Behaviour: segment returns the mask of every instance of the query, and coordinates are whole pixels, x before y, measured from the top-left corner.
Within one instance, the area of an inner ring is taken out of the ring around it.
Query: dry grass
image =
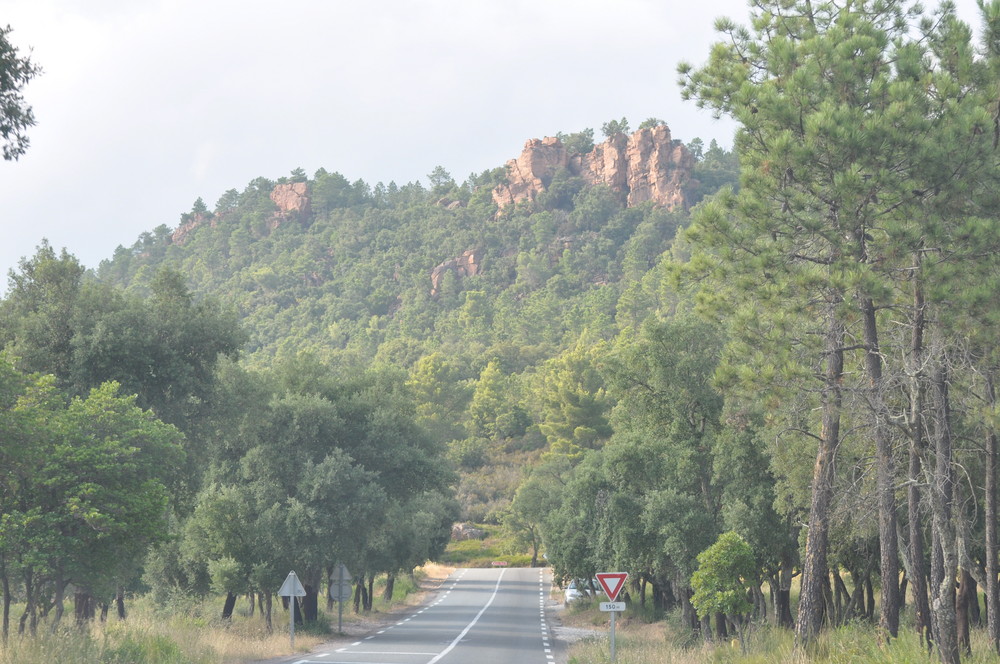
[[[616,662],[620,664],[891,664],[931,663],[938,661],[936,653],[929,655],[913,631],[901,632],[900,637],[889,644],[877,638],[875,628],[866,624],[855,624],[824,632],[809,649],[795,648],[792,631],[764,626],[750,634],[748,652],[744,654],[735,640],[708,644],[691,640],[690,632],[669,621],[649,624],[627,619],[616,624]],[[580,641],[569,648],[569,664],[607,664],[610,655],[607,627],[603,625],[601,638]],[[961,658],[965,664],[984,664],[997,661],[982,630],[973,633],[972,654]],[[580,611],[573,619],[577,624],[586,624],[589,609]]]
[[[276,601],[272,613],[274,632],[268,633],[261,614],[250,616],[242,599],[230,622],[219,619],[222,606],[221,599],[208,601],[178,600],[166,611],[141,598],[131,604],[128,620],[120,622],[111,617],[107,623],[96,622],[83,632],[73,627],[72,619],[54,633],[45,625],[41,625],[37,636],[21,638],[13,634],[6,644],[0,644],[0,664],[50,664],[54,662],[72,662],[80,664],[232,664],[271,659],[309,651],[324,643],[348,641],[393,621],[394,613],[422,602],[425,594],[439,585],[453,570],[442,565],[430,564],[418,572],[419,587],[411,587],[407,580],[397,580],[397,597],[391,602],[383,602],[377,588],[373,612],[355,615],[352,608],[345,607],[342,634],[336,634],[337,614],[321,616],[326,622],[317,628],[296,628],[294,651],[291,647],[287,612]]]

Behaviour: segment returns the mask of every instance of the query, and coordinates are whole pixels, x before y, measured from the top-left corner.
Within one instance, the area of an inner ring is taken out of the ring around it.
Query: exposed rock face
[[[628,168],[627,179],[628,186],[627,205],[632,206],[650,200],[669,209],[686,208],[688,204],[685,194],[695,163],[694,155],[679,141],[672,141],[668,126],[661,125],[637,132],[630,137],[627,144],[625,160]]]
[[[295,212],[307,215],[311,213],[311,201],[308,183],[302,182],[277,184],[270,194],[271,200],[276,204],[282,213],[291,213]]]
[[[451,537],[452,541],[462,541],[474,539],[480,540],[485,539],[486,535],[485,531],[474,527],[470,524],[464,523],[457,523],[452,526]]]
[[[506,162],[508,183],[499,185],[494,189],[493,197],[499,208],[526,200],[532,201],[546,188],[557,171],[568,166],[569,156],[566,149],[558,138],[548,137],[542,139],[532,139],[527,141],[520,157]]]
[[[640,129],[629,137],[619,134],[596,146],[590,153],[570,155],[559,139],[551,137],[529,140],[518,158],[507,162],[508,182],[493,189],[493,198],[500,209],[522,201],[533,201],[548,185],[559,169],[567,169],[571,174],[581,177],[591,185],[604,184],[620,194],[624,204],[630,207],[649,200],[670,209],[687,207],[685,189],[691,177],[695,159],[682,143],[673,141],[668,126],[660,125],[655,127]]]
[[[208,221],[214,226],[215,222],[214,216],[207,215],[199,212],[197,213],[183,215],[181,223],[171,236],[171,242],[176,245],[183,246],[186,242],[191,232],[196,228]]]
[[[441,280],[446,272],[453,271],[457,277],[473,276],[479,274],[481,270],[481,266],[482,252],[478,250],[468,250],[457,258],[448,260],[434,268],[431,273],[431,278],[432,286],[431,295],[435,297],[438,293]]]

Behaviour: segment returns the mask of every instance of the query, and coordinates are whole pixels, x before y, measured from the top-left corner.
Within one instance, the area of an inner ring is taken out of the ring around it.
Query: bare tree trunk
[[[793,566],[790,554],[785,553],[782,556],[780,569],[778,573],[779,585],[776,597],[775,613],[777,618],[778,624],[784,627],[793,628],[795,623],[791,611],[791,588],[793,577]]]
[[[304,586],[307,595],[301,598],[303,615],[305,622],[316,622],[318,619],[318,598],[319,588],[307,582]]]
[[[272,596],[271,592],[264,592],[264,608],[265,622],[268,633],[273,632],[272,615]]]
[[[970,602],[978,601],[975,582],[968,570],[963,567],[960,571],[960,582],[956,600],[956,630],[959,646],[966,655],[971,655],[970,622]]]
[[[237,598],[236,594],[232,592],[227,592],[227,594],[221,617],[225,620],[230,620],[234,609]]]
[[[333,577],[334,567],[332,564],[328,564],[326,568],[327,585],[328,589],[327,601],[326,603],[328,612],[332,612],[334,605],[334,581]]]
[[[394,585],[396,576],[394,572],[387,574],[386,584],[382,596],[384,601],[391,602],[394,591]]]
[[[9,636],[9,631],[10,609],[12,601],[10,590],[10,585],[4,557],[0,553],[0,583],[2,583],[3,603],[2,630],[2,639],[5,644]]]
[[[51,631],[54,633],[58,628],[64,613],[64,596],[66,585],[62,580],[61,575],[57,574],[54,581],[55,585],[55,597],[54,601],[55,607],[55,614],[51,626]]]
[[[24,572],[25,602],[25,608],[19,622],[18,633],[23,635],[26,625],[31,635],[36,634],[37,628],[37,618],[36,591],[34,585],[34,577],[32,568],[28,567]]]
[[[898,636],[900,602],[899,597],[899,564],[896,525],[895,475],[896,471],[889,430],[889,418],[883,395],[883,373],[874,302],[869,298],[865,298],[862,305],[864,321],[865,364],[870,383],[872,426],[876,447],[877,484],[879,527],[881,592],[881,608],[879,626],[884,633],[893,638]]]
[[[835,625],[839,625],[843,623],[852,604],[851,599],[851,595],[847,588],[841,576],[837,570],[833,570],[832,574],[834,599],[834,609],[831,615],[831,623]]]
[[[715,626],[714,631],[720,641],[728,638],[729,637],[726,621],[726,615],[722,613],[716,613],[714,618]]]
[[[116,600],[116,608],[119,621],[123,621],[127,618],[127,614],[125,604],[125,599],[124,586],[120,585],[117,588],[115,602]]]
[[[822,427],[813,474],[812,493],[807,536],[796,627],[796,642],[803,645],[809,643],[818,633],[822,627],[824,615],[823,583],[828,573],[827,561],[829,516],[833,494],[836,455],[838,446],[842,400],[841,380],[843,376],[844,353],[843,349],[844,329],[831,304],[828,314],[828,328],[826,342],[826,366],[824,388],[822,400]]]
[[[864,584],[866,593],[865,616],[868,621],[873,621],[876,607],[875,602],[875,595],[871,578],[871,573],[869,572],[865,575]]]

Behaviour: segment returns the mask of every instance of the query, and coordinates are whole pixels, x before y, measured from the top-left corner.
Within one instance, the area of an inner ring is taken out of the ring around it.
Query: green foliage
[[[712,139],[707,150],[703,151],[702,144],[699,139],[695,139],[689,147],[693,147],[697,161],[693,173],[693,179],[697,181],[698,187],[696,192],[692,192],[692,203],[698,203],[704,195],[713,193],[727,186],[737,189],[739,184],[739,161],[735,151],[728,151],[719,146],[715,139]]]
[[[627,135],[630,131],[629,124],[626,118],[624,116],[619,120],[610,120],[602,124],[601,130],[603,135],[607,138],[611,138],[618,135]]]
[[[751,586],[758,584],[757,569],[751,547],[735,532],[727,532],[720,535],[714,544],[698,555],[698,568],[691,577],[691,585],[694,592],[691,598],[691,603],[703,618],[716,613],[737,615],[749,613],[753,607],[748,598]]]
[[[538,397],[535,403],[540,431],[547,437],[551,452],[576,456],[584,449],[598,448],[611,433],[607,417],[613,401],[608,395],[597,368],[604,349],[601,344],[590,346],[582,339],[576,347],[549,361],[542,367],[535,387]]]
[[[149,546],[165,539],[170,498],[183,462],[182,433],[135,406],[135,397],[120,397],[118,384],[107,383],[91,391],[87,398],[77,397],[67,401],[54,387],[50,375],[19,379],[7,364],[4,373],[7,399],[16,398],[3,418],[7,442],[16,442],[22,449],[5,454],[8,477],[18,479],[0,489],[0,550],[4,555],[4,573],[50,578],[58,594],[71,582],[82,592],[112,595],[117,584],[135,575]],[[26,615],[34,619],[48,589],[35,586],[25,588],[28,600]]]
[[[32,108],[26,103],[21,92],[25,85],[42,72],[41,68],[29,58],[19,54],[19,49],[10,41],[9,36],[12,31],[10,25],[0,28],[0,99],[2,106],[0,113],[0,136],[3,140],[3,158],[9,161],[18,159],[26,150],[29,144],[29,140],[24,132],[36,123]]]
[[[579,132],[564,134],[560,132],[556,134],[569,154],[586,154],[594,150],[594,130],[590,127]]]

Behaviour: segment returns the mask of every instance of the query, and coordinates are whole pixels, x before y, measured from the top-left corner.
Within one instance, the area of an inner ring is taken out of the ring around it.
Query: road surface
[[[504,568],[500,569],[461,569],[452,574],[424,606],[415,608],[395,623],[351,644],[317,652],[290,661],[294,664],[548,664],[555,662],[555,647],[545,606],[550,589],[543,569]]]

